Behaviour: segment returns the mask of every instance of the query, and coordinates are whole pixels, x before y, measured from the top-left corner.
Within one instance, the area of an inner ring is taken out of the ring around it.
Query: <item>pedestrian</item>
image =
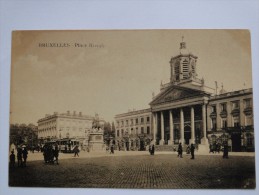
[[[110,148],[111,152],[110,150],[110,154],[114,154],[114,145],[112,144]]]
[[[76,145],[74,149],[74,157],[78,156],[79,158],[79,149],[77,145]]]
[[[59,152],[58,146],[55,146],[54,155],[55,159],[54,162],[55,160],[58,166],[59,164],[58,160]]]
[[[13,150],[12,149],[10,156],[10,167],[15,167],[15,155]]]
[[[178,157],[182,158],[182,146],[181,141],[178,146]]]
[[[151,151],[151,155],[154,155],[155,151],[155,147],[153,143],[152,146]]]
[[[22,150],[19,146],[17,149],[17,157],[18,163],[18,167],[22,167],[23,166],[22,159]]]
[[[223,158],[227,158],[228,160],[228,145],[226,142],[224,145],[223,154]]]
[[[23,164],[26,168],[26,163],[28,155],[28,152],[26,147],[24,147],[22,153],[23,160]]]
[[[190,150],[191,152],[191,159],[194,159],[194,152],[195,148],[194,144],[191,144]]]

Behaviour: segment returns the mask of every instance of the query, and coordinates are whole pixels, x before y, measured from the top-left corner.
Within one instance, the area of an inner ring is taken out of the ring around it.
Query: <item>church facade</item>
[[[170,60],[171,75],[169,83],[161,84],[160,91],[152,100],[149,104],[150,108],[143,110],[115,115],[116,125],[116,136],[117,144],[122,144],[122,146],[137,145],[137,150],[144,150],[147,145],[151,142],[164,148],[171,148],[181,143],[186,146],[192,143],[199,149],[207,150],[215,144],[220,145],[227,143],[231,151],[254,151],[253,103],[253,93],[251,88],[232,92],[227,92],[222,88],[218,94],[215,94],[215,89],[206,86],[203,79],[199,79],[196,71],[197,57],[187,51],[186,44],[183,40],[180,44],[180,51],[179,55],[172,57]],[[151,131],[142,132],[136,131],[126,127],[127,121],[133,121],[137,118],[145,118],[146,115],[150,117],[150,123],[149,127]],[[126,147],[127,151],[131,148]],[[139,115],[135,116],[138,111]]]

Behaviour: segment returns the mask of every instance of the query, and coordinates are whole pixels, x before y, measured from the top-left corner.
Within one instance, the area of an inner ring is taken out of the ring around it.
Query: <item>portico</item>
[[[192,89],[180,86],[171,85],[160,94],[152,100],[151,104],[150,102],[152,114],[153,139],[156,145],[172,145],[181,143],[188,145],[192,143],[199,144],[207,144],[208,142],[206,133],[207,129],[206,116],[206,109],[208,102],[208,95],[206,92]]]

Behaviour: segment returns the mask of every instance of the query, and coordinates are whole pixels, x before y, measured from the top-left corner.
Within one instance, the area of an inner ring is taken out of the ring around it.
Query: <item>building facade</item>
[[[116,125],[115,139],[117,143],[116,145],[118,149],[127,150],[145,150],[145,146],[151,142],[153,136],[151,128],[151,110],[149,109],[143,109],[145,110],[132,111],[125,113],[116,115],[115,117],[116,123],[115,127]]]
[[[38,120],[38,139],[42,140],[43,141],[59,139],[67,138],[71,138],[81,140],[81,141],[87,138],[90,131],[96,124],[95,123],[97,117],[100,122],[102,126],[104,124],[104,120],[99,118],[97,114],[94,118],[93,116],[83,115],[82,112],[76,113],[75,110],[72,114],[69,110],[67,113],[63,113],[59,114],[60,113],[56,112],[55,111],[53,115],[46,114],[46,116],[45,117]]]
[[[215,94],[215,89],[206,86],[204,79],[199,79],[196,69],[196,65],[198,57],[188,52],[185,42],[180,42],[180,54],[170,59],[171,76],[169,83],[161,84],[160,91],[153,99],[150,103],[150,108],[145,110],[145,115],[150,115],[150,134],[152,142],[157,145],[176,145],[182,142],[185,146],[193,143],[201,149],[207,150],[210,145],[227,143],[232,151],[254,151],[254,145],[253,110],[253,104],[252,89],[246,89],[228,93],[222,88],[219,94]],[[137,136],[139,132],[135,131],[125,130],[125,123],[128,124],[126,121],[134,120],[135,115],[138,111],[115,115],[117,135],[116,140],[125,140],[125,133],[131,133],[132,137]],[[144,145],[149,144],[145,141]]]

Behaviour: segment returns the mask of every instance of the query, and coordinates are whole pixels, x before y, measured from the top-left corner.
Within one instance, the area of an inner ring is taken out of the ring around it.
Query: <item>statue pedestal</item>
[[[103,141],[103,132],[91,132],[89,135],[89,147],[91,151],[100,151],[105,149]]]

